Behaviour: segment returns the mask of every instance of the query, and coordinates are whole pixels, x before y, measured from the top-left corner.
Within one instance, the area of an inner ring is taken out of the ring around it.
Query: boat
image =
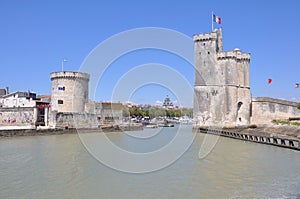
[[[144,127],[146,128],[158,128],[158,125],[156,124],[149,124]]]

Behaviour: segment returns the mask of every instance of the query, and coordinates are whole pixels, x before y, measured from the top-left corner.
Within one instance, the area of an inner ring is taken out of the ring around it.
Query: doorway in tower
[[[237,107],[237,121],[236,119],[237,123],[241,123],[242,121],[242,109],[241,108],[243,104],[242,102],[238,102]]]

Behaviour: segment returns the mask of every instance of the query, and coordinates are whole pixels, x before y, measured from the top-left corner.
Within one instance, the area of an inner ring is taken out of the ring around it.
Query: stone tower
[[[250,121],[250,106],[251,102],[250,83],[250,74],[249,70],[250,58],[250,54],[246,53],[242,53],[238,48],[231,51],[223,52],[222,35],[222,29],[218,29],[209,34],[204,34],[194,35],[195,78],[194,85],[194,118],[196,127],[229,127],[249,125]]]
[[[50,76],[52,83],[51,106],[51,110],[53,111],[69,113],[83,113],[85,109],[85,105],[88,100],[88,94],[89,74],[80,72],[63,71],[59,72],[54,72],[50,74]]]

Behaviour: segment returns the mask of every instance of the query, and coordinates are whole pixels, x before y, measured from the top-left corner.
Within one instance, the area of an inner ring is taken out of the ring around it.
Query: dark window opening
[[[210,54],[209,50],[208,53],[209,54]]]
[[[238,111],[239,111],[243,103],[241,102],[239,102],[238,104],[238,108],[237,106]]]
[[[58,104],[63,104],[63,100],[58,100]]]
[[[63,86],[59,86],[58,89],[59,90],[65,91],[65,87]]]

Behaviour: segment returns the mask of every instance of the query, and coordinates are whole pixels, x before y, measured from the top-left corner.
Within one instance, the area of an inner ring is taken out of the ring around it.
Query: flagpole
[[[62,61],[62,71],[64,71],[64,62],[69,61],[64,58]]]
[[[211,23],[212,21],[212,33],[213,31],[213,27],[214,29],[213,24],[213,10],[212,12],[212,16],[211,14],[212,19]]]

